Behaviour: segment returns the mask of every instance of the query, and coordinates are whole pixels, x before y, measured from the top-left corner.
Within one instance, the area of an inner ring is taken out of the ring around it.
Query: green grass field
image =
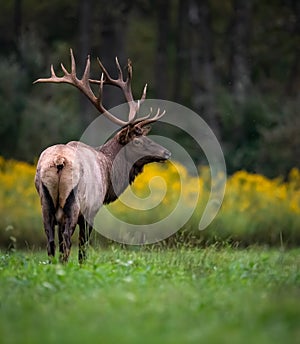
[[[254,248],[244,250],[237,250],[230,248],[217,249],[213,248],[149,251],[141,249],[136,251],[113,248],[103,251],[91,251],[87,263],[80,268],[76,260],[76,249],[73,247],[73,254],[69,265],[47,264],[45,252],[40,252],[0,254],[0,343],[191,343],[299,343],[300,337],[300,249],[285,251]]]

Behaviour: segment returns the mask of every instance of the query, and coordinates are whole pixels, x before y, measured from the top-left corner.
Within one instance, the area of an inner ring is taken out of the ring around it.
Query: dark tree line
[[[128,56],[134,61],[134,89],[138,93],[146,81],[149,85],[148,96],[175,101],[192,108],[206,120],[220,140],[225,153],[229,172],[242,168],[271,175],[286,174],[294,166],[300,167],[299,150],[299,100],[300,78],[299,64],[300,30],[300,6],[298,0],[248,0],[227,0],[222,2],[215,0],[157,0],[113,1],[33,0],[10,0],[1,5],[0,22],[0,70],[2,77],[0,88],[0,119],[1,155],[32,161],[46,145],[78,138],[83,130],[95,116],[94,110],[85,99],[67,88],[33,87],[32,80],[47,74],[49,66],[53,61],[63,61],[67,66],[69,62],[69,48],[74,47],[79,70],[82,74],[87,55],[99,56],[111,73],[115,72],[114,57],[118,56],[123,66]],[[106,106],[111,107],[122,102],[121,94],[108,91],[106,97]],[[92,72],[99,77],[95,59]]]

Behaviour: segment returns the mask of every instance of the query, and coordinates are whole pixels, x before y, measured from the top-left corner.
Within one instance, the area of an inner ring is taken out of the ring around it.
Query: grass
[[[0,253],[0,343],[181,343],[297,343],[300,337],[300,249],[284,251],[255,248],[244,250],[236,250],[231,248],[217,249],[211,247],[206,249],[152,250],[124,250],[113,248],[103,251],[91,251],[88,262],[80,268],[76,261],[75,248],[69,265],[47,264],[45,252],[17,252],[10,254]]]

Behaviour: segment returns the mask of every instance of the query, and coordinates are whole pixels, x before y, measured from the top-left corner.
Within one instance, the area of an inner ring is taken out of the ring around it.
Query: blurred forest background
[[[61,61],[68,67],[70,46],[74,50],[79,72],[83,69],[88,53],[94,60],[98,55],[113,75],[115,55],[124,66],[128,56],[133,61],[134,71],[133,91],[138,95],[145,82],[149,84],[148,97],[171,100],[191,108],[204,118],[218,137],[224,152],[229,173],[243,168],[251,172],[259,172],[271,177],[279,175],[286,176],[293,166],[300,168],[300,109],[300,1],[296,0],[186,0],[136,0],[86,1],[66,0],[1,0],[0,23],[0,137],[1,141],[0,156],[33,162],[46,146],[79,138],[86,127],[97,116],[91,105],[71,87],[33,86],[32,82],[39,77],[48,77],[51,62],[57,67]],[[117,94],[107,94],[107,106],[114,106],[124,101]],[[95,68],[93,77],[98,78],[99,71]]]

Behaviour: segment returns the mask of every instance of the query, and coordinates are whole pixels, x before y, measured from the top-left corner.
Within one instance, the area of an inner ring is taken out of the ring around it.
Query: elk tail
[[[66,162],[64,157],[60,156],[57,156],[55,159],[54,163],[56,166],[58,174],[60,170],[61,171],[64,167],[65,165],[65,161]]]

